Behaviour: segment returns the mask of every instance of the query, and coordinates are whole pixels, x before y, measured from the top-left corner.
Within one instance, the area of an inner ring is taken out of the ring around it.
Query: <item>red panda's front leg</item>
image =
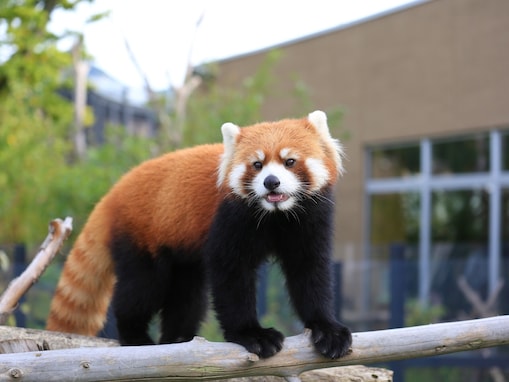
[[[212,271],[217,274],[210,278],[212,293],[216,314],[224,334],[224,340],[242,345],[250,352],[256,354],[262,358],[268,358],[280,351],[285,337],[280,332],[272,328],[262,328],[258,321],[256,310],[256,289],[255,284],[256,270],[245,267],[234,268],[223,267],[217,262],[218,270],[214,265]]]
[[[287,287],[295,310],[304,324],[312,333],[311,338],[314,346],[318,352],[327,357],[333,359],[345,356],[348,352],[352,343],[352,338],[350,330],[334,318],[331,256],[332,250],[333,226],[333,210],[329,201],[334,197],[330,191],[325,190],[322,198],[311,206],[309,201],[302,202],[302,205],[308,213],[291,231],[293,235],[293,240],[280,240],[277,249],[277,257],[286,276]]]
[[[237,343],[243,346],[250,352],[264,358],[270,357],[280,351],[285,337],[278,331],[272,328],[262,328],[257,319],[256,304],[256,266],[252,267],[239,261],[234,266],[228,257],[222,258],[226,261],[211,261],[210,281],[215,310],[226,341]]]
[[[286,275],[287,285],[294,308],[300,317],[306,328],[311,329],[311,339],[316,350],[328,358],[335,359],[345,356],[349,351],[352,341],[351,331],[335,319],[333,311],[332,296],[332,282],[329,261],[323,254],[304,251],[310,248],[303,245],[301,249],[295,248],[288,254],[282,258],[282,266]]]
[[[219,322],[223,331],[225,340],[242,345],[249,351],[263,358],[268,358],[280,351],[283,345],[284,337],[280,332],[272,328],[262,328],[257,318],[256,303],[256,282],[258,265],[267,257],[267,250],[266,243],[255,234],[256,222],[249,218],[245,206],[234,201],[225,201],[220,207],[210,231],[208,240],[204,248],[204,253],[215,311]]]

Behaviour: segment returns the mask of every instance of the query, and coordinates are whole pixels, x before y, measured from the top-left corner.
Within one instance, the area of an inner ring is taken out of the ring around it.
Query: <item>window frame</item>
[[[509,131],[496,129],[488,132],[489,138],[490,160],[489,171],[476,173],[433,174],[432,170],[433,158],[433,142],[443,142],[444,138],[433,140],[427,137],[419,140],[418,145],[420,149],[420,171],[419,175],[396,178],[371,179],[372,151],[386,147],[394,147],[397,145],[374,145],[365,147],[365,212],[363,217],[365,257],[369,258],[371,252],[370,233],[371,221],[371,196],[378,194],[416,192],[420,193],[420,199],[419,258],[419,302],[428,306],[430,295],[430,253],[432,241],[431,232],[431,225],[432,191],[444,191],[486,189],[489,195],[488,278],[489,282],[488,293],[494,292],[498,285],[500,276],[501,252],[501,230],[502,218],[501,213],[502,193],[503,189],[509,188],[509,171],[503,168],[503,137]],[[403,145],[415,145],[415,141]]]

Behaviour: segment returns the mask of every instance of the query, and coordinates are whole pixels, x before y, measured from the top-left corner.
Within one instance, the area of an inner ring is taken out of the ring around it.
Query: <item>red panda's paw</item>
[[[238,331],[225,333],[225,339],[230,342],[233,342],[245,346],[246,350],[257,355],[262,358],[268,358],[274,355],[282,349],[284,338],[283,334],[272,328],[264,328],[259,327],[255,328],[249,328]]]
[[[317,351],[321,353],[322,355],[331,359],[337,359],[349,354],[352,343],[352,336],[350,330],[341,324],[336,322],[326,322],[315,322],[307,326],[312,332],[312,341]]]

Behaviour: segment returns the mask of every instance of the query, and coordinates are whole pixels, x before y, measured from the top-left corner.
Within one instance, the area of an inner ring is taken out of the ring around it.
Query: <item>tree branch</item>
[[[166,345],[110,348],[84,348],[0,355],[0,381],[12,380],[12,373],[22,376],[24,381],[70,379],[84,381],[96,381],[103,380],[118,381],[156,379],[161,381],[184,380],[205,380],[248,376],[275,375],[285,377],[294,377],[308,370],[358,364],[381,363],[396,360],[423,357],[509,344],[509,315],[490,318],[387,330],[357,333],[353,334],[353,351],[343,359],[329,360],[318,355],[311,344],[309,333],[286,338],[282,351],[272,358],[261,360],[238,345],[229,343],[214,343],[198,338],[186,343]]]
[[[72,231],[72,218],[68,217],[63,221],[60,219],[56,219],[50,222],[48,235],[42,244],[37,254],[33,260],[21,275],[12,281],[4,292],[0,297],[0,325],[5,323],[8,317],[17,306],[19,300],[39,278],[61,247],[64,241]]]

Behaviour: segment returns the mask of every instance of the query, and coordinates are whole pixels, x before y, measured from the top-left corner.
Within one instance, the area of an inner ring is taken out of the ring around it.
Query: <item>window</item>
[[[418,142],[401,145],[372,147],[368,149],[366,189],[369,211],[367,215],[365,244],[371,259],[384,259],[391,253],[389,248],[395,244],[405,245],[405,258],[414,262],[418,301],[425,304],[436,301],[449,308],[447,314],[452,318],[458,315],[460,311],[471,308],[458,282],[463,278],[484,298],[497,289],[500,278],[509,278],[509,199],[509,131],[495,131],[472,134],[467,136],[433,140],[424,138]],[[507,304],[499,313],[509,313]]]
[[[474,189],[476,190],[446,191],[434,191],[432,194],[432,241],[464,243],[482,242],[485,246],[488,232],[489,222],[488,216],[489,212],[489,194],[484,190]]]
[[[484,190],[475,189],[456,191],[432,191],[431,245],[430,256],[430,299],[444,307],[443,319],[450,320],[455,320],[465,312],[471,311],[472,307],[466,296],[467,291],[460,287],[461,282],[466,282],[484,300],[488,293],[488,245],[489,209],[489,194]]]
[[[419,193],[391,193],[385,194],[373,195],[371,202],[371,243],[384,246],[399,243],[417,242],[419,231]]]
[[[371,176],[376,179],[387,178],[401,177],[417,175],[420,170],[420,165],[419,146],[414,144],[415,145],[409,145],[384,148],[377,148],[373,149],[371,157]]]
[[[467,173],[488,172],[490,167],[490,155],[489,136],[486,134],[480,134],[469,137],[450,139],[439,141],[433,143],[433,149],[432,170],[433,174]]]

